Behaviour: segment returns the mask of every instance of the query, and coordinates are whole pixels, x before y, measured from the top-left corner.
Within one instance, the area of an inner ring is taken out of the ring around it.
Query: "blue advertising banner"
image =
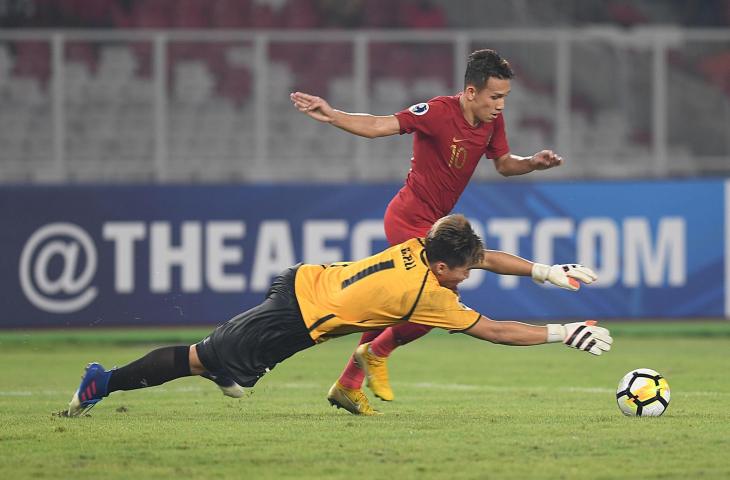
[[[203,186],[98,186],[4,187],[0,192],[1,247],[0,274],[2,286],[0,327],[126,325],[184,325],[217,324],[261,302],[273,276],[295,262],[323,263],[363,257],[387,247],[381,221],[386,205],[401,185],[339,185]],[[546,263],[580,262],[596,269],[600,281],[575,293],[535,284],[530,280],[475,271],[460,289],[465,304],[496,319],[526,319],[710,317],[728,316],[727,298],[728,240],[725,231],[728,213],[725,181],[663,182],[495,183],[470,185],[455,210],[468,216],[489,247]]]

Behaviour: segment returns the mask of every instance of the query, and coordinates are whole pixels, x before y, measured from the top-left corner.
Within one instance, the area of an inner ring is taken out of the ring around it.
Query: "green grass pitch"
[[[523,348],[498,346],[460,335],[435,332],[394,354],[390,363],[395,402],[373,402],[385,415],[374,418],[357,417],[330,407],[324,397],[356,343],[356,335],[332,341],[297,354],[263,378],[246,399],[225,398],[213,384],[201,378],[180,379],[160,387],[112,394],[83,418],[62,418],[52,415],[67,405],[86,363],[96,360],[109,367],[133,360],[157,345],[195,342],[209,329],[29,332],[0,332],[0,477],[6,479],[35,478],[114,479],[175,478],[261,478],[506,479],[545,478],[607,479],[730,478],[730,322],[711,323],[609,324],[615,339],[614,350],[599,358],[558,345]],[[639,367],[653,368],[668,378],[673,398],[665,416],[657,418],[627,418],[617,410],[614,391],[624,373]]]

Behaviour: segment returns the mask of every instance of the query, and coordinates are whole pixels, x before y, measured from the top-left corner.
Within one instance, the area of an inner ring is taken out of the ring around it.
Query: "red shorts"
[[[413,214],[410,210],[406,208],[400,192],[391,201],[386,210],[384,217],[384,228],[387,240],[391,246],[404,242],[412,238],[421,237],[425,237],[434,222]]]

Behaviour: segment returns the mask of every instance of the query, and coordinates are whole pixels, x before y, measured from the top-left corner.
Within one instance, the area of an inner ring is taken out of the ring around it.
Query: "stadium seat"
[[[9,102],[18,105],[33,106],[49,102],[48,92],[41,86],[41,82],[38,78],[28,77],[11,77],[5,86],[5,89]]]
[[[355,107],[355,102],[353,93],[355,88],[354,78],[350,76],[342,76],[329,79],[327,98],[329,98],[332,104],[341,109],[346,111],[351,110]]]
[[[373,81],[371,102],[374,107],[377,106],[377,110],[373,110],[373,113],[382,114],[389,114],[400,110],[406,107],[409,100],[410,94],[406,85],[402,80],[394,78],[380,78]]]
[[[443,80],[439,78],[418,77],[413,83],[410,92],[412,98],[416,99],[414,101],[425,101],[436,96],[452,92]]]
[[[407,168],[411,136],[367,142],[368,164],[360,165],[353,158],[359,140],[302,116],[289,106],[288,93],[295,89],[323,96],[334,106],[350,112],[361,107],[374,114],[389,114],[437,95],[456,93],[461,85],[453,85],[453,45],[439,42],[422,44],[373,40],[369,47],[368,99],[357,99],[353,76],[354,54],[352,42],[322,41],[294,42],[277,38],[275,33],[269,36],[267,92],[269,131],[289,136],[298,148],[291,148],[270,137],[266,139],[272,163],[256,158],[254,43],[250,40],[220,42],[171,40],[168,46],[168,150],[171,163],[181,159],[181,178],[249,178],[249,168],[275,179],[292,177],[292,168],[304,177],[401,180]],[[110,160],[110,164],[78,173],[92,179],[92,171],[111,179],[117,166],[127,179],[140,154],[151,164],[154,153],[154,115],[153,44],[146,38],[134,42],[65,39],[64,106],[67,157],[76,170],[87,162]],[[52,3],[59,18],[70,19],[70,26],[114,25],[135,28],[263,28],[290,29],[332,26],[347,21],[364,28],[435,27],[456,13],[422,6],[434,2],[374,0],[353,3],[357,19],[345,15],[326,17],[329,9],[341,11],[347,2],[322,2],[318,0],[217,0],[206,6],[203,0],[143,0],[127,2],[108,0],[74,0]],[[619,114],[606,95],[616,80],[611,62],[595,62],[595,57],[642,63],[645,67],[625,73],[630,82],[644,80],[651,68],[646,51],[608,40],[572,43],[571,156],[589,159],[545,175],[628,175],[641,165],[624,166],[624,157],[648,155],[652,127],[649,115]],[[48,39],[0,41],[0,156],[17,178],[36,178],[30,164],[53,155],[51,52]],[[723,43],[694,40],[669,48],[670,96],[682,90],[695,99],[684,106],[685,115],[696,120],[685,126],[672,117],[669,121],[670,150],[676,170],[702,172],[701,158],[723,158],[728,146],[721,119],[730,91],[730,59]],[[508,58],[517,72],[505,115],[512,149],[521,154],[556,144],[554,45],[529,41],[490,43]],[[596,1],[560,12],[533,1],[502,5],[496,0],[470,0],[460,12],[473,27],[486,28],[497,25],[586,24],[589,17],[605,23],[609,18],[627,24],[693,22],[700,17],[681,17],[679,8],[614,2],[599,9]],[[47,14],[29,21],[29,25],[48,26]],[[631,94],[625,101],[643,100],[643,94]],[[476,39],[469,48],[485,46]],[[719,19],[725,10],[717,6]],[[152,170],[143,168],[142,178]],[[73,164],[76,155],[84,161]],[[605,27],[605,32],[622,33]]]
[[[9,81],[11,77],[14,66],[14,58],[10,53],[6,45],[0,43],[0,92]]]
[[[268,101],[270,106],[275,107],[277,112],[282,112],[286,114],[296,113],[291,110],[289,95],[292,91],[294,86],[295,78],[289,65],[279,62],[271,62],[269,66],[268,79],[267,85],[268,91]]]
[[[282,10],[281,26],[287,28],[312,29],[319,26],[319,18],[311,0],[299,0],[286,3]]]
[[[82,105],[86,100],[87,88],[91,81],[91,76],[88,64],[84,63],[70,61],[65,64],[64,77],[64,85],[65,101],[70,104],[75,105]]]
[[[21,41],[16,43],[15,67],[14,74],[23,77],[31,77],[36,78],[45,83],[49,80],[50,76],[51,67],[50,46],[48,42],[42,41]]]
[[[216,28],[228,28],[232,29],[249,27],[252,23],[251,18],[251,2],[248,0],[217,0],[214,4],[210,13],[210,26]]]
[[[177,2],[174,0],[144,0],[133,4],[133,10],[129,16],[129,21],[134,27],[141,28],[168,28],[173,26],[176,19],[176,15],[170,13],[176,11]],[[119,20],[123,20],[121,14]]]
[[[173,100],[179,103],[186,104],[198,105],[203,103],[210,99],[214,88],[214,80],[205,63],[200,61],[181,61],[174,66],[174,85]]]
[[[209,16],[210,9],[205,2],[198,0],[177,0],[172,10],[174,18],[173,25],[178,28],[207,28],[211,23]]]
[[[699,68],[709,81],[725,92],[730,96],[730,48],[727,51],[711,54],[704,57],[699,63]]]

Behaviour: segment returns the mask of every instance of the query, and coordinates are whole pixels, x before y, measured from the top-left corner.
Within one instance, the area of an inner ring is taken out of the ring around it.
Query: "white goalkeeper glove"
[[[559,324],[547,324],[547,343],[562,342],[570,347],[586,351],[594,355],[599,355],[610,350],[613,340],[608,330],[602,327],[596,326],[597,321],[589,320],[588,321],[571,323],[563,325]]]
[[[536,283],[544,283],[546,280],[555,285],[561,288],[573,291],[579,290],[581,282],[589,284],[597,280],[597,275],[590,268],[577,264],[554,265],[550,266],[545,264],[534,263],[532,267],[531,276]]]

